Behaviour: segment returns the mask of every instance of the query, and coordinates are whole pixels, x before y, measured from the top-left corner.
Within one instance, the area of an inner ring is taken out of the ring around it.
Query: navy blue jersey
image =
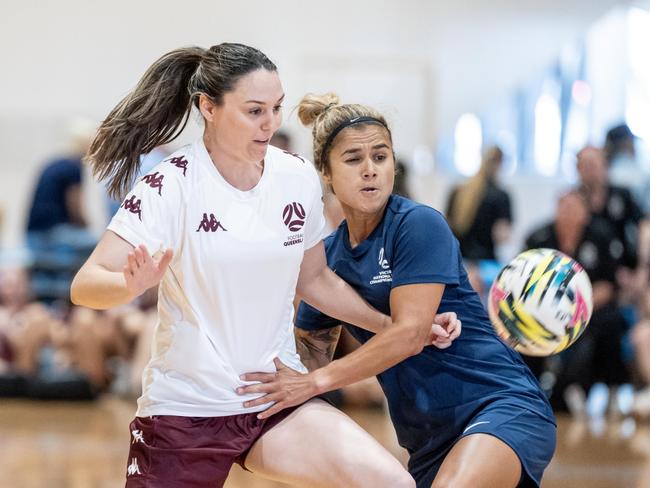
[[[27,231],[46,231],[59,224],[65,224],[72,223],[66,203],[66,193],[71,187],[80,185],[82,178],[82,168],[80,159],[70,158],[64,158],[53,162],[47,165],[40,175],[35,191],[28,219]]]
[[[441,350],[431,346],[378,375],[379,381],[388,400],[390,414],[401,445],[411,453],[448,448],[466,429],[477,413],[497,401],[507,409],[511,404],[514,411],[524,409],[553,423],[552,411],[536,380],[517,352],[505,345],[495,334],[481,301],[470,285],[463,265],[458,243],[443,216],[434,209],[398,196],[391,196],[382,221],[366,240],[352,250],[346,222],[325,240],[328,265],[338,275],[352,286],[374,307],[386,314],[390,314],[389,296],[393,287],[421,283],[441,283],[446,285],[438,312],[454,311],[462,321],[462,333],[449,348]],[[336,326],[340,323],[302,302],[295,324],[302,329],[313,330]],[[373,333],[345,324],[353,336],[363,343],[372,337]]]

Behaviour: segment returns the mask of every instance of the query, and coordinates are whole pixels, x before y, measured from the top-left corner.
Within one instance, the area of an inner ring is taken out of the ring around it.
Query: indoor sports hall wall
[[[309,154],[309,133],[300,127],[291,109],[306,91],[336,90],[346,101],[358,100],[376,105],[392,118],[399,152],[408,157],[417,146],[434,150],[440,132],[453,126],[460,113],[479,110],[488,100],[524,80],[554,57],[564,43],[583,34],[588,25],[619,1],[609,0],[536,0],[523,3],[515,0],[442,2],[421,0],[391,1],[387,0],[333,1],[308,5],[304,1],[293,0],[271,3],[259,1],[233,2],[190,0],[181,4],[170,0],[130,2],[126,0],[98,3],[70,0],[47,2],[31,0],[3,6],[0,18],[0,57],[2,64],[0,99],[0,207],[3,215],[0,240],[4,249],[20,246],[25,217],[35,175],[46,159],[65,149],[67,122],[80,115],[97,121],[132,87],[144,68],[162,53],[180,46],[193,44],[207,46],[225,41],[238,41],[254,45],[268,53],[278,63],[287,95],[285,127],[295,135],[297,150]],[[445,178],[436,172],[415,181],[417,198],[434,203],[440,202],[447,190]],[[103,228],[100,206],[91,195],[87,204],[94,209],[95,229]]]

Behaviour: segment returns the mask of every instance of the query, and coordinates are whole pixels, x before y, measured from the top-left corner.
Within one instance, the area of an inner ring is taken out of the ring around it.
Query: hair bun
[[[298,116],[302,124],[306,126],[311,126],[320,115],[330,108],[339,104],[339,97],[333,93],[326,93],[328,94],[320,95],[308,94],[303,97],[298,106]]]

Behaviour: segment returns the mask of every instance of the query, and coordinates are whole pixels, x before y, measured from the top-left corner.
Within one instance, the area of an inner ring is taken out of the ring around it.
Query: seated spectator
[[[612,256],[623,266],[630,269],[635,269],[637,265],[637,257],[639,224],[643,216],[641,209],[628,189],[610,185],[605,154],[602,150],[592,146],[587,146],[577,154],[577,168],[579,179],[578,191],[583,195],[588,206],[589,211],[593,219],[610,228],[611,252]]]
[[[39,176],[34,191],[28,216],[26,231],[26,244],[32,254],[33,261],[32,272],[32,284],[37,298],[60,299],[67,297],[70,283],[74,273],[88,256],[96,240],[88,230],[82,197],[82,158],[86,151],[94,132],[88,122],[80,119],[73,122],[70,127],[71,145],[69,154],[52,160],[44,167]]]
[[[646,289],[643,299],[639,308],[639,312],[640,318],[631,331],[631,339],[634,350],[635,364],[640,380],[643,386],[641,390],[636,394],[633,407],[633,412],[639,417],[645,419],[650,418],[650,289]]]
[[[0,397],[13,396],[24,396],[40,399],[78,400],[91,399],[110,387],[118,371],[114,371],[117,358],[126,365],[126,385],[119,392],[131,395],[139,393],[141,372],[149,358],[150,340],[156,321],[155,313],[151,312],[151,303],[141,309],[133,305],[107,314],[80,307],[74,307],[67,313],[56,312],[40,303],[31,301],[26,273],[20,269],[8,269],[0,272]],[[137,383],[129,376],[137,376]]]
[[[617,305],[617,285],[616,280],[617,256],[612,255],[611,236],[609,229],[601,220],[591,220],[587,205],[580,193],[573,191],[560,198],[553,221],[534,231],[526,240],[526,249],[541,248],[552,248],[557,249],[572,257],[582,265],[592,281],[594,310],[591,320],[582,337],[560,356],[560,364],[555,386],[552,391],[551,402],[556,409],[566,409],[564,394],[569,385],[579,385],[585,393],[598,381],[611,385],[620,385],[629,381],[628,369],[622,357],[621,341],[626,329],[625,321]],[[532,358],[527,361],[539,377],[544,367],[543,360]]]

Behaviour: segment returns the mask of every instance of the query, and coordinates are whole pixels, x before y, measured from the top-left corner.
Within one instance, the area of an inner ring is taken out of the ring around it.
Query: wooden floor
[[[133,402],[107,397],[95,403],[43,403],[27,401],[0,400],[0,488],[114,488],[123,486],[129,440],[128,424],[133,415],[134,407]],[[543,488],[650,488],[650,425],[636,425],[631,421],[592,425],[573,421],[561,416],[558,420],[559,429],[558,446],[554,460],[547,470],[543,484]],[[404,461],[404,452],[396,445],[393,432],[383,413],[375,411],[348,411],[350,415],[397,456]],[[286,486],[256,478],[235,466],[226,485],[227,488],[281,488]]]

